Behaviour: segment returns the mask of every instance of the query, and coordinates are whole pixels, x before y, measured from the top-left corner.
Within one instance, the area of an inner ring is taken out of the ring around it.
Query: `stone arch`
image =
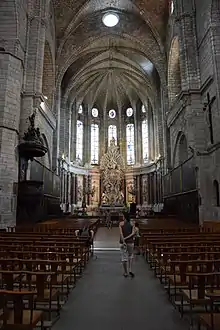
[[[169,103],[171,107],[177,97],[181,91],[181,77],[180,62],[180,58],[179,41],[177,36],[173,38],[170,49],[168,67],[168,89]]]
[[[48,150],[45,156],[41,157],[40,160],[43,165],[48,168],[51,169],[51,157],[50,150],[47,138],[46,138],[45,134],[43,134],[41,135],[43,142],[44,145]]]
[[[173,163],[174,167],[175,167],[181,164],[188,159],[188,146],[186,137],[184,133],[183,132],[179,132],[176,142],[176,143],[173,156]]]
[[[53,58],[52,56],[51,49],[48,42],[47,41],[45,42],[44,57],[43,73],[42,86],[42,92],[45,97],[46,95],[46,99],[49,106],[52,111],[53,104],[53,100],[55,88],[55,70],[53,62]]]
[[[153,55],[149,48],[149,46],[145,40],[139,40],[133,36],[126,33],[121,34],[117,33],[104,33],[98,35],[87,38],[83,44],[79,46],[74,48],[74,52],[73,50],[68,58],[67,50],[65,53],[66,59],[62,53],[57,57],[57,61],[59,68],[56,81],[57,88],[60,88],[60,85],[65,74],[70,65],[79,58],[87,47],[91,45],[98,40],[105,40],[106,37],[110,38],[110,37],[127,41],[132,43],[132,48],[138,49],[138,52],[144,56],[148,58],[154,65],[161,83],[161,85],[166,85],[166,79],[163,67],[163,60],[165,60],[162,54],[158,52],[158,60],[156,61],[155,54]],[[158,45],[156,44],[156,40],[154,40],[154,45],[155,49],[158,49]],[[161,60],[159,61],[159,57]]]

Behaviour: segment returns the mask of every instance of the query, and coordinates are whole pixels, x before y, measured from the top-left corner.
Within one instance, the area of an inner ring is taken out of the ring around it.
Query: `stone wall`
[[[193,3],[189,1],[176,1],[176,9],[173,15],[177,18],[172,20],[172,29],[178,37],[180,46],[179,50],[180,72],[182,82],[180,94],[176,96],[176,102],[170,106],[170,110],[167,118],[167,122],[170,132],[170,150],[172,162],[172,166],[177,166],[181,161],[179,155],[180,146],[179,141],[180,134],[186,136],[188,158],[194,154],[194,163],[198,170],[198,175],[197,186],[200,198],[200,221],[219,219],[220,212],[219,207],[214,205],[215,193],[213,190],[213,180],[219,180],[219,156],[218,143],[220,140],[220,134],[219,129],[220,121],[218,107],[220,101],[219,96],[219,66],[220,62],[219,53],[219,46],[220,34],[218,12],[219,14],[219,6],[216,1],[206,0],[201,1],[197,0],[193,8]],[[207,114],[203,110],[207,97],[208,91],[211,98],[216,95],[216,99],[212,106],[212,114],[214,138],[214,147],[210,143],[210,133]],[[194,58],[194,64],[192,67],[192,61]]]
[[[14,225],[16,220],[16,188],[15,184],[18,179],[18,154],[17,149],[19,129],[20,111],[20,99],[23,73],[22,62],[20,59],[7,52],[0,52],[0,87],[1,85],[0,94],[0,152],[0,228]]]

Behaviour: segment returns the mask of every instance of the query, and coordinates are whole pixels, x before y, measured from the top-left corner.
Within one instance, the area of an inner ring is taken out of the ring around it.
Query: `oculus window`
[[[92,111],[92,116],[95,118],[99,117],[98,116],[98,109],[97,108],[93,108]]]
[[[135,164],[135,156],[134,139],[134,124],[128,124],[126,127],[126,135],[127,153],[127,163],[128,165],[132,165]]]
[[[99,126],[96,124],[91,124],[91,164],[98,164],[99,162]]]
[[[149,156],[148,153],[148,143],[149,145],[148,136],[148,120],[144,120],[143,122],[142,120],[142,150],[144,163],[147,163],[148,161]]]
[[[82,121],[77,120],[76,135],[76,158],[78,161],[82,161],[83,157],[83,125]]]
[[[110,145],[111,140],[114,138],[116,142],[117,145],[117,127],[114,125],[110,125],[108,128],[108,145]]]
[[[116,26],[119,22],[119,17],[116,13],[110,12],[107,13],[103,15],[105,16],[102,17],[102,21],[104,25],[108,27],[112,27]]]
[[[112,110],[109,111],[109,116],[112,120],[113,119],[116,117],[116,111],[112,109]]]
[[[131,117],[133,114],[133,109],[132,108],[128,108],[126,111],[126,113],[127,117]]]

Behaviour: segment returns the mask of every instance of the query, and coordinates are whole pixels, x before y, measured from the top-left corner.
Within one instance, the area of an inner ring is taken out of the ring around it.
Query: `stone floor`
[[[187,330],[189,327],[181,321],[179,315],[170,303],[163,289],[155,278],[145,262],[141,256],[136,256],[134,262],[134,271],[137,276],[133,279],[123,277],[121,268],[119,251],[116,250],[118,245],[118,231],[115,227],[111,230],[100,228],[97,234],[95,243],[97,259],[91,260],[84,273],[84,274],[71,294],[69,300],[62,311],[60,320],[56,324],[53,329],[58,330],[133,330],[139,328],[150,330]]]

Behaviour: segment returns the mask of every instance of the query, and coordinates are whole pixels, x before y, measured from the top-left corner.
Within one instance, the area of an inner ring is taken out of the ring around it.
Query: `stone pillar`
[[[220,106],[220,40],[220,18],[219,20],[220,14],[220,9],[219,0],[213,0],[211,13],[210,32],[210,45],[212,52],[212,58],[214,74],[215,78],[214,77],[215,82],[210,92],[212,94],[211,97],[216,96],[217,98],[215,102],[215,106],[213,108],[213,116],[212,114],[213,119],[214,141],[215,142],[219,142],[220,140],[220,132],[219,128],[220,120],[220,115],[218,110]]]
[[[182,6],[176,20],[177,20],[179,29],[180,57],[181,79],[182,90],[187,91],[190,89],[195,89],[199,88],[200,84],[199,61],[198,59],[196,29],[196,21],[195,12],[193,9],[193,1],[182,0]]]
[[[78,188],[77,183],[77,176],[78,175],[74,174],[74,203],[76,206],[77,202],[77,192]]]
[[[16,196],[14,184],[18,181],[18,176],[19,160],[18,153],[15,148],[18,144],[18,135],[20,115],[22,81],[23,73],[23,69],[21,60],[8,53],[0,52],[0,61],[1,65],[0,76],[0,82],[1,86],[0,91],[0,143],[1,147],[0,152],[0,228],[5,228],[8,226],[14,226],[16,223]]]
[[[35,104],[36,95],[42,95],[42,81],[43,73],[44,57],[45,35],[46,27],[45,22],[43,18],[39,16],[34,16],[29,18],[28,25],[28,36],[29,36],[27,48],[27,58],[25,70],[24,90],[23,97],[20,122],[20,133],[23,134],[27,130],[28,124],[27,119],[29,115],[33,113],[34,107],[40,106],[40,102]]]
[[[72,132],[71,130],[72,136],[71,153],[71,161],[75,161],[76,159],[76,134],[77,128],[76,130],[77,117],[76,104],[74,103],[72,111]]]
[[[89,164],[90,162],[90,130],[89,119],[88,108],[87,108],[85,109],[84,110],[85,114],[84,115],[83,127],[84,131],[83,136],[83,160],[84,164],[87,163]]]
[[[56,168],[58,174],[59,170],[59,160],[62,155],[61,153],[60,155],[60,95],[61,93],[60,88],[58,88],[55,95],[55,99],[56,115],[56,130],[54,131],[53,138],[53,167],[54,171]]]
[[[135,128],[136,136],[136,145],[135,147],[137,151],[136,152],[136,162],[137,164],[141,164],[143,163],[142,156],[142,130],[141,109],[138,108],[138,110],[137,110],[137,106],[135,106],[135,117],[137,118],[136,125],[136,130]]]
[[[59,129],[60,127],[59,136],[59,156],[61,157],[63,153],[65,158],[67,154],[67,151],[65,147],[66,137],[65,131],[66,127],[66,101],[67,100],[63,99],[61,101],[60,111],[60,115],[59,120],[60,118],[60,122]]]
[[[135,106],[133,104],[133,108],[132,106],[134,113],[134,140],[135,156],[135,163],[137,164],[139,161],[139,152],[138,148],[139,144],[138,133],[138,124],[139,126],[138,114]]]

